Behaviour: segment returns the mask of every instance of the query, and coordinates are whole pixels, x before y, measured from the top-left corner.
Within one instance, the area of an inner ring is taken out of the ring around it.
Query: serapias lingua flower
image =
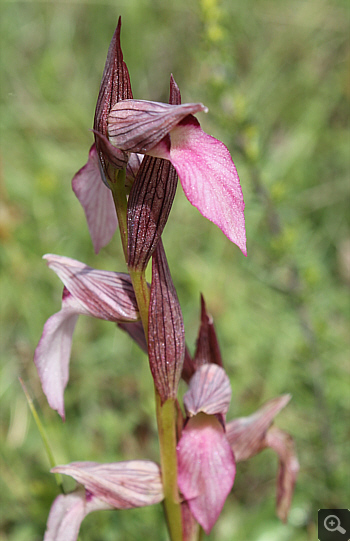
[[[202,103],[174,105],[140,100],[129,99],[115,103],[108,116],[108,131],[109,139],[116,148],[128,152],[135,152],[169,160],[175,168],[187,198],[203,215],[218,226],[232,242],[238,245],[246,256],[246,244],[243,197],[238,174],[227,147],[222,143],[204,132],[193,114],[202,111],[208,111]]]
[[[61,310],[46,321],[43,332],[35,352],[34,359],[44,392],[51,407],[56,410],[64,420],[64,403],[63,394],[69,378],[69,365],[73,333],[79,315],[87,315],[100,319],[116,322],[123,322],[138,321],[139,315],[136,300],[130,278],[128,274],[97,270],[73,259],[56,255],[48,254],[44,256],[49,266],[57,274],[64,284]]]
[[[225,501],[233,486],[236,470],[234,454],[225,434],[225,419],[231,397],[231,388],[229,380],[223,368],[214,364],[205,364],[200,367],[191,378],[188,391],[184,396],[184,402],[187,418],[177,447],[178,469],[178,486],[192,513],[195,518],[208,535],[220,514]]]

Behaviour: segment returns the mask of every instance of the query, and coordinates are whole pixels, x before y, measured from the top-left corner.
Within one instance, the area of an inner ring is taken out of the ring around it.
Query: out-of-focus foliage
[[[3,2],[0,9],[1,63],[1,143],[3,163],[0,189],[1,371],[1,541],[36,541],[42,539],[48,512],[57,490],[38,432],[30,416],[17,376],[22,375],[39,409],[59,464],[77,460],[109,461],[132,458],[158,459],[152,382],[145,356],[114,325],[81,317],[74,337],[70,383],[65,394],[67,419],[65,424],[50,410],[41,391],[32,358],[46,318],[60,307],[61,283],[40,258],[48,252],[70,256],[99,268],[125,270],[118,237],[98,256],[94,256],[83,213],[70,187],[71,177],[87,161],[94,108],[108,45],[118,18],[122,14],[122,45],[136,98],[168,101],[169,76],[172,71],[182,91],[183,101],[203,101],[210,113],[199,117],[204,129],[226,143],[236,162],[245,196],[248,243],[248,259],[192,207],[179,190],[164,236],[164,244],[184,314],[188,344],[193,351],[198,324],[200,291],[216,321],[225,364],[234,389],[229,417],[250,414],[268,398],[290,391],[294,398],[276,422],[295,437],[302,466],[288,525],[281,525],[274,514],[276,458],[268,451],[239,466],[236,481],[220,520],[209,537],[213,540],[303,541],[316,539],[317,508],[344,507],[348,501],[347,476],[350,457],[346,455],[349,363],[348,350],[350,232],[348,227],[349,167],[349,143],[348,124],[350,85],[346,75],[350,60],[346,48],[349,7],[345,0],[223,0],[184,1],[129,0],[97,2]],[[150,539],[167,539],[160,506],[138,510],[95,513],[84,520],[80,536],[83,541]]]

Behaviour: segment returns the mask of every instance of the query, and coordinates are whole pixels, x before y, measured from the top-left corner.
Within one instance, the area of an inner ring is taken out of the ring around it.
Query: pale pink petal
[[[89,152],[89,156],[87,164],[77,172],[72,181],[72,187],[84,210],[86,217],[90,234],[96,254],[100,249],[109,243],[118,225],[117,217],[111,190],[106,186],[102,180],[99,163],[98,156],[94,143]]]
[[[279,463],[277,479],[277,515],[282,521],[286,522],[291,504],[296,479],[300,468],[295,449],[294,442],[291,436],[277,427],[273,426],[268,430],[265,440],[266,446],[272,448],[277,454],[279,458]]]
[[[239,418],[227,423],[226,428],[226,435],[233,451],[237,462],[246,460],[267,448],[273,449],[277,454],[279,458],[279,466],[277,478],[277,515],[281,520],[286,521],[291,503],[293,493],[297,475],[299,470],[299,465],[293,440],[291,436],[278,428],[272,425],[274,418],[286,405],[291,399],[291,395],[283,395],[269,401],[261,408],[253,414],[247,417]]]
[[[128,509],[137,507],[141,507],[158,503],[163,500],[163,491],[160,470],[158,465],[154,462],[143,460],[133,460],[124,462],[101,464],[94,462],[75,462],[67,465],[57,466],[50,471],[69,475],[86,488],[93,495],[115,508],[122,509]]]
[[[55,500],[52,505],[48,519],[47,524],[44,541],[75,541],[77,540],[81,523],[87,514],[93,511],[105,509],[110,509],[111,507],[105,503],[90,495],[86,496],[84,490],[79,490],[66,495],[59,495]]]
[[[65,416],[64,411],[64,403],[63,394],[69,378],[69,364],[73,333],[77,320],[79,314],[86,313],[82,306],[78,303],[70,293],[64,287],[62,302],[62,307],[60,311],[49,318],[44,325],[43,332],[34,355],[34,362],[37,368],[43,391],[51,408],[58,411],[63,420]]]
[[[193,515],[208,535],[219,516],[225,501],[233,485],[236,471],[234,457],[221,425],[215,416],[209,416],[201,413],[189,420],[183,431],[177,448],[178,466],[178,482],[179,488],[187,502]]]
[[[226,374],[223,368],[215,364],[207,363],[198,368],[192,377],[189,384],[189,388],[185,395],[183,400],[188,416],[196,415],[199,411],[208,414],[217,414],[226,415],[230,402],[232,393],[229,379]]]
[[[275,417],[287,404],[291,400],[291,395],[286,394],[269,401],[252,415],[235,419],[226,424],[226,432],[227,438],[231,445],[237,462],[246,460],[255,455],[265,448],[265,436],[268,429],[271,425]]]
[[[59,277],[70,292],[81,305],[87,314],[97,318],[115,322],[124,321],[137,321],[139,317],[136,300],[130,277],[128,274],[94,269],[76,260],[67,257],[51,254],[46,254],[43,258],[47,260],[48,265]]]
[[[217,225],[229,239],[237,245],[246,256],[246,243],[243,196],[237,171],[227,148],[224,144],[204,132],[195,118],[189,115],[170,132],[170,151],[165,139],[147,153],[153,156],[169,159],[176,169],[185,194],[188,199],[201,213],[205,217]]]

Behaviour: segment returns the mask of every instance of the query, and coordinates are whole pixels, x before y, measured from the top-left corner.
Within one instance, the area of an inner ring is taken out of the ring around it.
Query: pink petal
[[[95,144],[93,144],[90,150],[87,164],[77,172],[72,181],[72,187],[84,210],[86,217],[90,234],[96,254],[100,249],[109,243],[118,225],[117,217],[111,190],[103,183],[101,176],[99,162]]]
[[[226,415],[230,402],[232,393],[229,379],[226,374],[223,368],[215,364],[211,364],[207,363],[198,368],[190,381],[188,390],[184,396],[183,401],[188,415],[191,416],[195,415],[199,412],[203,412],[212,415],[217,414]]]
[[[69,375],[69,364],[71,349],[73,332],[77,321],[78,315],[85,312],[81,306],[68,291],[64,287],[62,302],[62,307],[60,311],[49,318],[45,323],[42,335],[34,354],[34,362],[37,368],[43,391],[47,398],[50,407],[58,412],[64,421],[65,418],[63,393],[68,381]]]
[[[94,462],[74,462],[70,464],[55,467],[50,471],[69,475],[82,485],[94,496],[111,506],[118,509],[128,509],[137,507],[141,507],[158,503],[163,500],[163,493],[161,477],[159,466],[153,462],[145,460],[134,460],[122,462],[102,464]]]
[[[204,414],[199,414],[189,420],[183,431],[177,448],[178,466],[178,485],[189,506],[192,513],[208,535],[219,516],[225,501],[233,485],[236,467],[233,454],[222,427],[217,419],[213,416],[208,416]]]
[[[271,425],[275,417],[287,404],[291,400],[291,395],[286,394],[269,401],[253,414],[247,417],[243,417],[235,419],[226,424],[226,432],[227,438],[231,445],[237,462],[246,460],[255,455],[265,448],[265,436],[268,429]]]
[[[279,458],[279,463],[277,479],[277,515],[282,521],[286,522],[291,504],[296,479],[300,468],[293,440],[291,436],[273,425],[268,431],[266,435],[266,447],[272,448],[277,454]]]
[[[243,196],[237,171],[227,148],[224,144],[203,132],[198,122],[193,116],[189,115],[170,132],[171,143],[169,152],[165,140],[151,150],[148,154],[170,160],[176,169],[185,194],[188,199],[201,213],[205,217],[217,225],[230,240],[236,244],[246,256],[246,243]]]
[[[51,254],[46,254],[43,258],[47,260],[48,265],[59,277],[70,292],[81,305],[85,313],[93,317],[110,321],[137,321],[139,317],[136,300],[130,277],[128,274],[94,269],[76,260],[67,257]]]
[[[66,495],[59,495],[55,500],[52,505],[48,519],[47,524],[44,541],[75,541],[77,540],[81,523],[87,514],[93,511],[105,509],[110,509],[110,506],[96,498],[86,498],[85,491],[80,490]]]

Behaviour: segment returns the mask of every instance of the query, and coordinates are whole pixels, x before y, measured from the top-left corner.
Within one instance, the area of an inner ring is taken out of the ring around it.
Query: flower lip
[[[187,116],[201,111],[206,112],[209,110],[201,103],[193,103],[177,105],[141,100],[128,99],[116,103],[112,108],[108,117],[108,133],[111,143],[119,149],[126,151],[146,153],[150,150],[158,143],[178,124]]]

